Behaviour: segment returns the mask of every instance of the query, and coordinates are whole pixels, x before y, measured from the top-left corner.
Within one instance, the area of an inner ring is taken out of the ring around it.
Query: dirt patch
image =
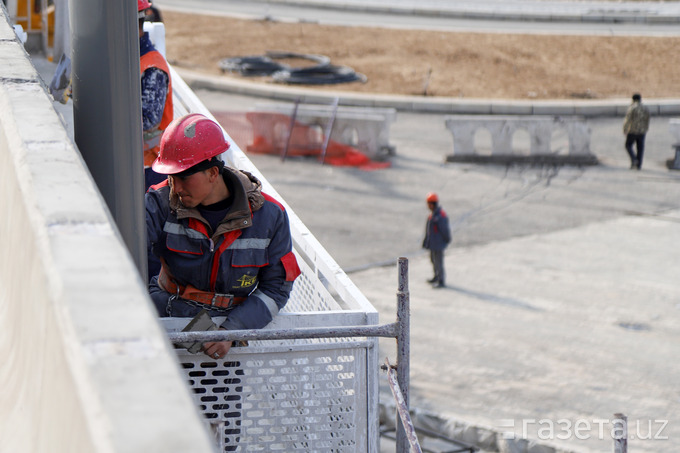
[[[471,98],[524,99],[591,99],[628,98],[634,92],[641,92],[645,98],[680,98],[680,73],[671,62],[680,60],[680,37],[621,37],[467,33],[432,31],[400,30],[366,27],[329,26],[305,23],[283,23],[260,20],[248,20],[164,11],[167,54],[171,64],[213,74],[222,74],[217,63],[224,58],[265,54],[268,50],[320,54],[330,57],[333,64],[348,66],[367,77],[368,81],[309,88],[323,90]],[[268,78],[251,78],[269,84]],[[239,75],[224,74],[225,77],[243,78]]]

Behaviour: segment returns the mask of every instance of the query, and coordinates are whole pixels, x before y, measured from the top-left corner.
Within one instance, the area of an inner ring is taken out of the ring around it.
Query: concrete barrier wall
[[[212,441],[192,401],[180,372],[172,349],[156,317],[144,285],[76,148],[70,141],[32,64],[8,23],[5,8],[0,4],[0,149],[0,361],[0,452],[94,453],[207,452],[212,451]]]

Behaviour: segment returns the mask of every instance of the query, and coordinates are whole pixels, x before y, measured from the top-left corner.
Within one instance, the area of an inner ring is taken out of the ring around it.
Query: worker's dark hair
[[[223,173],[224,169],[224,162],[218,157],[216,156],[209,159],[204,160],[193,166],[185,170],[174,175],[176,177],[185,178],[199,172],[207,170],[213,167],[218,167],[220,173]]]
[[[635,101],[641,101],[641,95],[638,93],[636,93],[632,95],[632,100]]]

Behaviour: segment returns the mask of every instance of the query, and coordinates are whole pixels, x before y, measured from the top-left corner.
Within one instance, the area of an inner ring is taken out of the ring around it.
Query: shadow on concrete
[[[514,307],[534,311],[544,311],[544,310],[522,301],[516,299],[504,297],[496,295],[468,289],[456,286],[446,285],[446,288],[440,288],[437,290],[450,290],[487,302],[501,305]]]

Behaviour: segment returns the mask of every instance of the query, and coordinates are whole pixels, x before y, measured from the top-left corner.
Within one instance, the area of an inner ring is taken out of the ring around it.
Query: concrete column
[[[72,76],[74,115],[74,137],[80,151],[111,212],[121,234],[143,278],[146,279],[146,241],[144,215],[144,199],[141,104],[138,25],[136,3],[130,1],[85,0],[69,0],[69,6],[72,35]]]

